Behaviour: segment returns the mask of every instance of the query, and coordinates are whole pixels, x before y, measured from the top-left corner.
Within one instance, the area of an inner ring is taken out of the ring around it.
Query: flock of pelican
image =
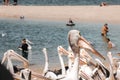
[[[6,67],[11,73],[15,79],[24,80],[60,80],[120,80],[120,59],[113,57],[111,52],[108,52],[107,54],[108,60],[108,64],[107,62],[108,68],[103,62],[107,59],[96,50],[93,47],[82,35],[81,37],[80,31],[76,30],[70,30],[68,33],[68,38],[69,46],[68,50],[67,50],[61,46],[59,46],[57,47],[58,55],[60,61],[61,69],[52,71],[53,70],[49,70],[49,60],[47,54],[47,49],[45,48],[42,50],[45,56],[45,64],[44,69],[42,74],[38,73],[35,72],[30,69],[29,68],[29,64],[28,60],[27,60],[20,55],[15,52],[16,51],[10,50],[6,51],[4,54],[1,64],[4,64],[4,66],[6,61]],[[23,67],[21,68],[16,67],[18,66],[13,65],[12,60],[17,60],[22,62],[23,63]],[[61,57],[66,56],[67,56],[68,60],[68,64],[66,67],[63,58]],[[97,56],[95,59],[88,53],[92,53]],[[32,76],[38,77],[36,78],[32,78]],[[100,57],[101,59],[99,59]]]

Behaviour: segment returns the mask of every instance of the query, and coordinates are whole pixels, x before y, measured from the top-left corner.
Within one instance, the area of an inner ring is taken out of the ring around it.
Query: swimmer
[[[103,36],[107,36],[108,31],[109,32],[108,26],[107,22],[106,24],[104,24],[103,28],[102,26],[101,35]]]

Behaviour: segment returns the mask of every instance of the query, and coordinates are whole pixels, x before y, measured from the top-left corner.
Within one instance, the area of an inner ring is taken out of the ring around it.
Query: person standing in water
[[[104,24],[103,28],[102,26],[101,35],[103,36],[107,36],[108,31],[109,32],[108,26],[107,22],[106,24]]]
[[[112,48],[115,47],[115,44],[111,42],[112,41],[108,38],[107,44],[108,42],[108,48]]]
[[[69,22],[69,23],[73,23],[72,19],[70,17]]]
[[[22,51],[22,56],[27,59],[28,59],[28,44],[26,43],[26,39],[22,39],[22,45],[19,47]]]

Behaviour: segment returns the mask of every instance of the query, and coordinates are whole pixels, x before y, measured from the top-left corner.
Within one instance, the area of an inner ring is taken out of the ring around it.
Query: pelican
[[[20,71],[20,77],[26,80],[31,80],[31,70],[29,69],[24,69]]]
[[[115,65],[114,58],[112,56],[111,52],[108,52],[107,54],[109,62],[108,66],[109,64],[109,71],[108,69],[99,59],[95,59],[97,62],[99,66],[98,68],[99,70],[97,71],[98,73],[96,74],[99,75],[100,80],[102,79],[103,80],[119,80],[120,78],[119,79],[120,73],[120,68],[119,70],[120,64],[120,62],[118,62],[118,67],[116,70]],[[101,71],[103,73],[100,73],[99,71],[100,69]],[[94,77],[96,75],[95,73]],[[98,80],[98,77],[97,78]]]
[[[68,55],[68,67],[69,67],[66,74],[68,74],[71,70],[72,67],[74,63],[74,58],[75,60],[73,52],[71,50],[69,46],[69,51],[65,50],[62,46],[59,46],[59,51],[61,55],[65,54],[63,55]],[[80,62],[79,65],[82,65],[82,69],[80,70],[79,75],[83,78],[87,79],[91,79],[90,75],[88,74],[88,69],[90,73],[94,72],[90,69],[90,67],[84,64],[87,64],[85,61],[80,58]],[[80,51],[83,52],[85,51]],[[81,50],[83,50],[82,48]],[[64,67],[62,68],[64,69]],[[86,70],[87,72],[85,72]],[[60,55],[60,57],[61,57],[61,56]],[[61,61],[62,61],[62,60],[61,59]],[[83,71],[83,69],[84,69],[84,70]],[[63,70],[63,71],[64,71],[65,70]]]
[[[114,67],[113,60],[111,52],[108,52],[107,54],[109,62],[110,71],[110,75],[107,79],[106,77],[106,80],[115,80],[114,73],[116,73],[112,70],[114,70]]]
[[[61,46],[58,46],[57,51],[58,49],[58,54],[61,65],[62,73],[62,75],[66,75],[66,71],[63,59],[61,56],[62,54],[60,50]]]
[[[114,72],[113,70],[114,74],[119,66],[120,59],[119,59],[115,57],[113,57],[111,52],[108,52],[107,57],[108,55],[109,61],[110,63],[113,68]]]
[[[73,66],[71,69],[71,71],[67,74],[65,78],[61,80],[78,80],[79,78],[78,79],[79,73],[78,75],[79,71],[79,64],[80,54],[79,55],[80,51],[81,48],[88,49],[89,50],[103,59],[105,59],[101,54],[92,47],[86,39],[81,36],[79,31],[77,30],[70,30],[68,34],[68,38],[69,44],[74,54],[75,58]]]
[[[104,80],[110,76],[110,72],[104,64],[97,58],[95,60],[97,62],[98,70],[97,70],[97,74],[94,74],[93,78],[95,79],[96,77],[97,76],[97,80],[98,78],[103,80],[104,79]],[[100,71],[101,71],[101,72]],[[95,75],[96,75],[96,76]],[[97,75],[98,75],[98,76]]]
[[[7,35],[7,33],[2,32],[1,35],[3,37]]]
[[[60,45],[59,50],[62,54],[69,56],[68,57],[69,62],[68,60],[69,69],[72,64],[73,64],[74,60],[74,54],[71,50],[69,46],[68,48],[69,50],[68,51],[61,46]],[[81,53],[83,54],[80,54],[80,63],[81,65],[88,64],[86,63],[92,59],[92,57],[83,49],[81,49],[80,52]]]
[[[45,56],[45,66],[43,72],[43,76],[45,76],[47,78],[54,80],[61,79],[65,77],[66,73],[66,71],[67,67],[65,67],[63,59],[61,55],[63,54],[59,51],[60,47],[59,45],[57,49],[58,50],[58,54],[61,66],[61,69],[52,71],[48,69],[48,64],[49,66],[48,61],[47,51],[46,48],[42,48],[44,49],[42,50]]]
[[[42,48],[44,49],[42,50],[45,56],[45,66],[43,72],[43,76],[44,76],[53,80],[56,80],[57,79],[57,75],[52,71],[51,72],[48,68],[49,65],[48,60],[47,52],[46,48]]]
[[[29,63],[28,60],[27,60],[18,54],[13,50],[7,50],[4,54],[1,64],[2,64],[6,63],[4,62],[7,61],[7,66],[6,66],[9,71],[13,74],[14,78],[16,78],[21,79],[21,77],[13,72],[16,72],[14,71],[14,67],[12,61],[13,60],[17,60],[22,62],[24,66],[22,67],[27,68],[28,68]]]
[[[33,44],[34,43],[29,40],[27,38],[26,41],[28,45],[28,49],[31,50],[32,48],[33,47],[29,44]]]
[[[13,50],[7,50],[4,54],[1,64],[5,64],[3,63],[7,62],[7,67],[6,65],[7,68],[12,74],[15,79],[24,80],[30,80],[31,76],[31,74],[36,77],[42,79],[47,80],[51,80],[47,78],[38,73],[35,72],[29,69],[28,68],[29,64],[28,60],[23,57],[17,53]],[[21,69],[18,68],[16,69],[20,71],[20,75],[16,74],[14,68],[15,68],[17,67],[13,66],[12,60],[17,60],[23,62],[23,68],[19,68]]]
[[[29,52],[28,59],[31,60],[32,60],[32,48],[31,44],[35,44],[26,38],[26,42],[28,45],[28,54]]]
[[[119,65],[117,69],[117,73],[116,76],[117,80],[120,80],[120,62],[118,62]]]
[[[7,61],[11,61],[13,59],[13,60],[17,60],[23,62],[23,64],[25,68],[28,68],[29,63],[27,59],[24,58],[13,50],[7,50],[4,54],[1,64],[3,64],[7,60]],[[8,66],[8,67],[10,67]],[[8,62],[9,63],[9,62]],[[9,64],[8,64],[9,65]],[[12,72],[13,72],[13,71]]]
[[[110,53],[109,51],[107,55],[110,63],[109,62],[110,68],[110,73],[111,71],[109,78],[105,79],[108,80],[110,79],[115,80],[120,80],[120,63],[119,59],[113,58],[111,51]]]

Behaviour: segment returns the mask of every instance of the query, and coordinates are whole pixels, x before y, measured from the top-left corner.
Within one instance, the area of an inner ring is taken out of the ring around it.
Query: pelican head
[[[78,46],[78,42],[80,38],[80,36],[81,36],[79,31],[77,30],[71,30],[70,32],[69,30],[68,36],[68,40],[71,48],[74,54],[75,52],[75,54],[78,53],[79,53],[80,47]]]
[[[105,59],[99,52],[95,50],[92,46],[85,38],[81,36],[80,31],[76,30],[70,30],[68,34],[68,40],[71,48],[74,54],[76,54],[80,52],[80,48],[82,48],[86,49],[90,51],[96,55],[102,58],[103,59]]]
[[[24,68],[28,68],[29,64],[28,60],[27,60],[23,57],[17,53],[13,50],[9,49],[11,50],[7,50],[4,54],[1,64],[2,64],[8,59],[13,60],[17,60],[22,62],[24,67]]]

